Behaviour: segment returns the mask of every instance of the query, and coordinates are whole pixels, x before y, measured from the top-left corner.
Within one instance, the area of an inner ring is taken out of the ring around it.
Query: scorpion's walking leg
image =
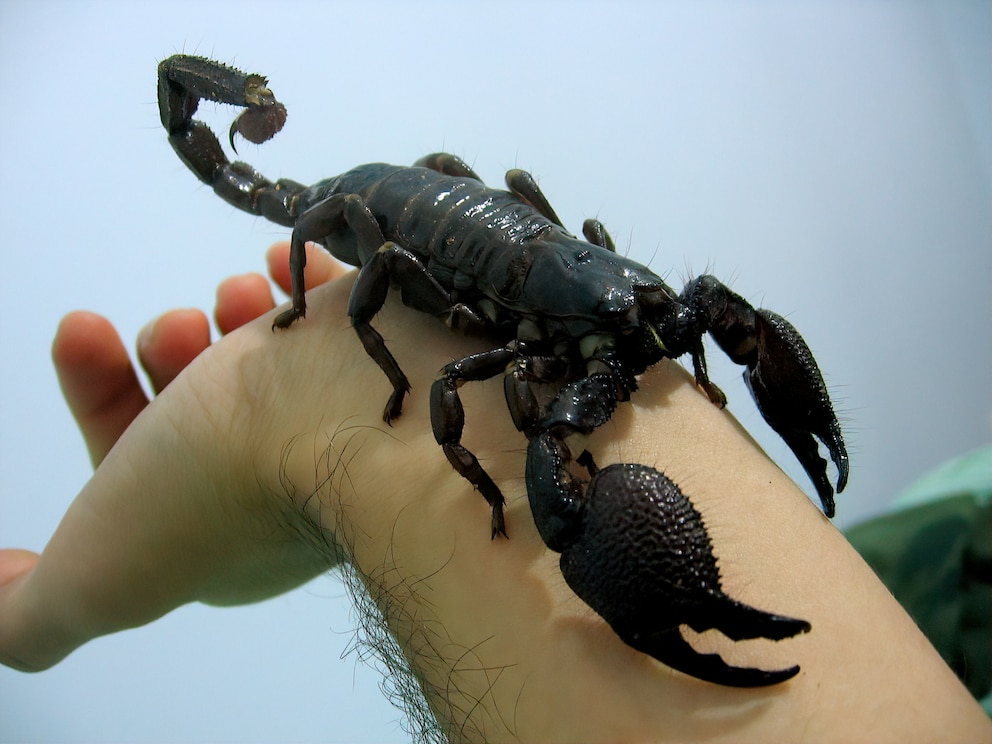
[[[454,469],[476,487],[492,508],[492,524],[491,537],[501,534],[507,536],[503,511],[505,500],[501,492],[480,464],[476,456],[460,444],[465,422],[464,411],[457,390],[464,382],[489,379],[505,371],[508,365],[513,362],[515,353],[512,349],[504,347],[466,357],[446,365],[432,385],[430,403],[431,418],[434,435]]]
[[[326,236],[346,228],[355,233],[360,247],[356,259],[358,263],[365,263],[386,241],[375,219],[359,196],[350,194],[334,194],[305,211],[295,223],[291,239],[290,262],[292,285],[292,308],[278,315],[272,327],[285,328],[306,315],[305,285],[304,276],[306,261],[305,245],[308,241],[322,244]]]
[[[833,489],[826,472],[826,461],[819,455],[816,438],[823,443],[837,469],[837,493],[845,488],[849,467],[847,450],[823,378],[805,341],[792,325],[782,317],[766,309],[756,309],[712,276],[703,275],[690,282],[680,296],[681,309],[674,344],[692,351],[697,382],[718,405],[723,403],[722,395],[707,377],[700,336],[708,331],[732,361],[747,366],[744,378],[763,417],[791,448],[815,485],[826,515],[832,518],[835,509]]]
[[[469,165],[457,156],[449,153],[440,152],[427,155],[419,159],[414,163],[414,167],[425,167],[449,176],[472,178],[481,182],[482,180]]]
[[[561,227],[565,227],[535,179],[529,172],[518,169],[512,169],[506,173],[505,180],[509,189],[520,198],[534,208],[545,217]],[[586,219],[583,224],[583,234],[588,242],[616,253],[615,245],[604,225],[597,219]]]
[[[556,213],[535,179],[529,172],[519,169],[510,169],[505,175],[505,182],[510,191],[545,217],[559,226],[565,227]],[[425,156],[416,161],[415,166],[427,167],[447,175],[472,178],[476,180],[483,180],[462,159],[452,154],[440,152]],[[599,221],[590,220],[599,226],[601,233],[613,245]],[[590,242],[607,248],[605,243],[589,238]]]
[[[529,172],[519,169],[510,169],[505,175],[505,181],[509,190],[540,213],[544,217],[561,227],[565,227],[554,210],[535,179]]]
[[[354,327],[366,350],[385,372],[393,386],[393,392],[384,408],[383,419],[387,424],[401,414],[403,399],[410,388],[407,378],[400,370],[379,333],[371,326],[370,321],[383,305],[391,282],[399,286],[404,304],[425,313],[446,317],[447,324],[454,329],[478,328],[484,326],[484,320],[466,305],[452,302],[450,295],[427,270],[414,254],[391,242],[387,242],[362,266],[349,299],[349,313]]]
[[[430,410],[435,437],[456,471],[475,485],[492,507],[492,536],[499,534],[506,536],[503,508],[505,501],[501,493],[473,454],[461,444],[464,422],[464,411],[458,392],[464,382],[486,380],[504,372],[504,391],[508,407],[516,428],[530,439],[537,435],[547,414],[548,399],[542,400],[534,391],[533,384],[553,384],[558,388],[571,377],[569,363],[561,357],[532,355],[527,343],[518,340],[509,346],[469,356],[450,363],[443,368],[432,386]]]
[[[454,328],[464,328],[481,325],[483,320],[467,306],[452,302],[450,295],[429,273],[416,256],[384,238],[377,221],[360,196],[355,194],[335,194],[307,210],[296,222],[291,240],[292,307],[275,318],[274,327],[285,328],[306,314],[304,274],[305,260],[305,243],[312,241],[321,243],[326,236],[347,227],[355,233],[359,248],[359,258],[362,266],[351,292],[348,311],[354,328],[366,351],[384,372],[392,385],[393,391],[384,410],[383,419],[388,423],[401,414],[403,398],[410,388],[409,381],[386,346],[382,336],[371,326],[371,321],[384,304],[391,281],[400,286],[404,303],[420,311],[447,318],[447,322]]]
[[[160,63],[158,71],[158,95],[161,122],[169,134],[169,141],[180,158],[199,178],[230,204],[247,212],[263,216],[281,225],[292,226],[295,222],[295,198],[306,187],[288,179],[271,182],[245,163],[229,161],[216,137],[207,125],[192,118],[201,98],[244,107],[245,111],[234,120],[230,132],[232,146],[236,132],[257,145],[267,140],[281,129],[286,119],[286,110],[267,87],[267,79],[258,75],[250,75],[212,60],[188,55],[176,55]]]
[[[592,218],[584,220],[582,233],[588,242],[615,253],[616,252],[615,243],[603,224],[598,220]]]

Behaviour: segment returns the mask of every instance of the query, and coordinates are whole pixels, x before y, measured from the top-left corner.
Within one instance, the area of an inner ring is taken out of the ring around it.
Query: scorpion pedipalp
[[[826,474],[826,461],[819,455],[816,438],[822,442],[837,470],[836,492],[843,492],[849,475],[849,461],[839,424],[833,411],[825,384],[808,347],[796,329],[782,317],[768,310],[760,309],[754,314],[759,342],[754,363],[744,373],[744,378],[762,416],[790,447],[812,480],[827,516],[833,518],[835,511],[834,490]],[[785,387],[795,390],[792,398],[786,398],[777,392]]]
[[[721,587],[719,571],[702,518],[682,492],[665,474],[644,465],[616,464],[595,472],[586,490],[581,511],[582,528],[575,530],[575,540],[562,550],[560,565],[564,578],[573,591],[609,623],[618,636],[629,645],[682,672],[707,681],[730,686],[747,687],[777,684],[797,674],[799,666],[775,671],[729,666],[716,654],[698,654],[682,636],[678,626],[686,625],[699,632],[715,628],[734,640],[761,638],[779,640],[807,632],[811,626],[805,621],[764,612],[726,596]]]
[[[791,448],[813,482],[827,517],[834,517],[834,490],[826,474],[826,462],[818,453],[817,438],[823,443],[837,469],[837,493],[846,487],[849,467],[846,446],[821,373],[809,348],[797,330],[782,317],[767,309],[756,309],[714,277],[703,274],[689,282],[678,299],[679,315],[674,324],[672,338],[680,340],[692,353],[696,382],[715,404],[723,406],[727,398],[708,378],[700,336],[707,331],[731,360],[746,367],[743,376],[763,417]]]
[[[722,590],[719,569],[701,516],[675,483],[655,468],[636,464],[613,464],[599,470],[586,450],[573,461],[591,474],[589,482],[571,471],[572,454],[565,440],[570,434],[591,432],[616,406],[616,387],[609,374],[596,374],[566,384],[531,439],[527,460],[528,493],[536,526],[547,547],[561,553],[560,565],[563,576],[576,595],[598,613],[627,644],[673,668],[707,681],[730,686],[750,687],[777,684],[797,674],[799,667],[771,671],[729,666],[716,654],[698,654],[680,634],[681,624],[700,632],[715,628],[733,640],[757,638],[781,640],[810,630],[806,621],[765,612],[728,597]]]

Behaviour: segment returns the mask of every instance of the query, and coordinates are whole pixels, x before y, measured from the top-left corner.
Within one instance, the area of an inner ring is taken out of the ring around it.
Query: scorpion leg
[[[274,321],[273,328],[285,328],[306,315],[305,284],[304,276],[306,261],[305,244],[310,241],[320,243],[326,235],[347,225],[345,214],[345,194],[336,194],[321,202],[303,213],[295,223],[291,238],[290,259],[292,305],[291,309],[279,314]]]
[[[274,136],[282,127],[286,118],[285,108],[273,96],[264,77],[245,73],[212,60],[188,55],[176,55],[160,63],[158,70],[158,97],[161,120],[169,135],[170,143],[180,158],[194,174],[227,202],[244,211],[262,216],[284,226],[293,226],[295,219],[295,197],[306,187],[287,178],[272,183],[246,163],[229,161],[216,137],[207,125],[192,118],[201,98],[246,107],[231,126],[230,137],[232,145],[235,132],[258,145]]]
[[[334,194],[310,208],[299,217],[294,226],[291,239],[290,262],[292,285],[292,308],[276,317],[273,327],[285,328],[306,315],[305,286],[304,274],[306,261],[305,244],[311,241],[322,245],[326,236],[346,228],[355,233],[359,247],[359,261],[364,264],[386,242],[378,224],[360,196],[353,194]]]
[[[449,153],[439,152],[422,157],[414,163],[414,167],[425,167],[445,175],[470,178],[481,182],[482,180],[467,163],[457,156]]]
[[[385,239],[376,219],[360,196],[355,194],[335,194],[307,210],[297,221],[291,239],[292,307],[276,317],[273,327],[285,328],[306,314],[304,273],[305,265],[305,244],[311,241],[323,244],[324,237],[346,227],[356,234],[362,266],[351,292],[348,311],[354,328],[366,351],[384,372],[392,385],[393,391],[384,410],[383,420],[389,423],[401,414],[403,398],[410,388],[409,381],[386,346],[382,337],[370,324],[384,303],[392,280],[400,286],[404,303],[423,312],[447,317],[448,325],[460,329],[481,326],[485,321],[465,304],[453,303],[449,293],[440,285],[413,254]]]
[[[615,253],[616,251],[615,245],[611,237],[603,224],[598,220],[590,218],[584,221],[583,226],[583,234],[588,242]]]
[[[530,173],[519,169],[512,169],[506,173],[505,179],[508,188],[521,199],[535,209],[542,215],[556,224],[563,227],[562,223],[534,178]],[[482,180],[460,157],[447,153],[440,152],[424,156],[415,162],[415,166],[426,167],[450,176],[466,177],[481,181]]]
[[[539,212],[543,216],[560,226],[565,227],[536,181],[530,173],[519,169],[512,169],[506,173],[505,177],[508,188],[516,195]],[[614,242],[603,224],[598,220],[590,218],[584,221],[582,232],[587,241],[597,246],[615,253],[616,249]]]
[[[573,373],[573,365],[568,359],[560,356],[535,355],[527,353],[526,346],[517,341],[517,362],[504,378],[504,396],[515,427],[530,440],[541,431],[541,424],[547,413],[550,401],[565,382],[579,376]]]
[[[831,518],[835,512],[834,491],[826,472],[826,461],[819,454],[816,439],[822,442],[838,471],[836,489],[840,493],[846,485],[849,467],[846,446],[823,379],[811,352],[802,337],[790,323],[780,316],[766,309],[756,309],[713,277],[704,275],[690,282],[683,291],[679,300],[682,305],[677,334],[686,334],[675,344],[692,350],[697,382],[714,398],[715,387],[708,381],[699,336],[708,331],[725,353],[735,362],[746,366],[744,378],[763,417],[790,447],[814,483],[826,515]]]
[[[544,217],[561,227],[564,227],[562,222],[555,212],[535,179],[529,172],[519,169],[510,169],[505,176],[505,181],[509,190],[540,213]]]
[[[384,410],[383,419],[387,424],[401,414],[403,399],[410,388],[408,380],[386,347],[381,335],[371,325],[371,320],[383,305],[392,281],[399,286],[404,304],[423,312],[438,316],[448,316],[446,321],[452,328],[463,329],[483,326],[484,320],[466,305],[452,302],[451,296],[436,280],[414,254],[391,242],[386,242],[361,268],[351,293],[348,310],[353,325],[367,352],[383,370],[393,385],[393,391]]]
[[[504,372],[504,393],[515,426],[529,438],[534,436],[547,410],[547,402],[542,403],[534,392],[533,383],[550,383],[559,386],[569,376],[569,362],[561,357],[530,355],[527,344],[518,340],[510,345],[456,360],[443,367],[432,386],[430,404],[432,425],[435,438],[456,471],[474,485],[492,507],[492,537],[501,534],[507,536],[503,511],[505,501],[499,489],[482,467],[476,456],[460,443],[464,427],[464,411],[458,392],[464,382],[486,380]]]
[[[457,389],[465,382],[489,379],[503,372],[514,359],[515,353],[512,348],[504,347],[469,356],[445,365],[431,387],[430,406],[432,425],[435,438],[455,470],[475,486],[492,508],[491,538],[501,534],[507,536],[503,511],[505,500],[501,492],[480,464],[476,456],[460,444],[464,426],[464,411]]]

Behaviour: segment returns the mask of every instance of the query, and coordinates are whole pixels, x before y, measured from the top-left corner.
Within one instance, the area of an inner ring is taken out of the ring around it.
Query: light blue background
[[[216,283],[230,274],[262,269],[264,249],[288,232],[223,204],[186,171],[164,139],[155,102],[157,61],[177,51],[207,54],[265,74],[290,113],[284,132],[262,148],[244,143],[241,154],[269,176],[313,181],[371,160],[406,163],[440,148],[460,154],[494,185],[511,166],[532,169],[568,226],[598,215],[630,254],[668,276],[672,285],[707,269],[728,280],[741,295],[786,314],[804,333],[825,371],[853,450],[850,489],[839,499],[840,526],[880,511],[899,490],[940,461],[989,441],[992,232],[990,173],[992,15],[989,2],[607,3],[57,3],[0,2],[0,211],[3,289],[0,317],[0,545],[40,550],[90,471],[83,445],[62,402],[49,361],[49,343],[60,317],[71,309],[89,308],[109,316],[129,341],[151,317],[173,306],[211,307]],[[273,601],[242,609],[183,608],[150,626],[92,642],[51,671],[28,676],[0,668],[0,741],[404,741],[397,714],[381,697],[376,674],[351,656],[339,658],[352,640],[348,600],[337,581],[325,578]],[[711,355],[713,376],[731,396],[731,408],[773,457],[809,491],[801,470],[759,419],[733,367]],[[234,112],[204,105],[204,112],[224,132]]]

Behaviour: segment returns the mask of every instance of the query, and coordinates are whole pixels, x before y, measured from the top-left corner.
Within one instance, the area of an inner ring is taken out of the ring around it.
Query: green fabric
[[[988,504],[992,496],[992,446],[984,447],[946,462],[922,477],[897,496],[895,503],[896,509],[919,505],[957,494],[970,494],[980,502]]]
[[[897,510],[849,529],[846,535],[973,694],[992,716],[992,508],[992,446],[960,457],[922,478],[896,500]]]

